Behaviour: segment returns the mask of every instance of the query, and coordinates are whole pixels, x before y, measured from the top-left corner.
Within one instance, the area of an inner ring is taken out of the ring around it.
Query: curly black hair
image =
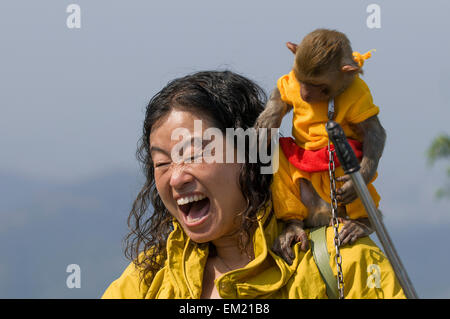
[[[227,128],[240,128],[245,129],[253,127],[258,116],[263,110],[268,97],[259,86],[247,78],[230,71],[204,71],[176,79],[170,82],[158,93],[151,99],[147,106],[142,135],[138,143],[138,148],[136,154],[146,178],[145,182],[133,204],[128,219],[129,233],[125,239],[125,256],[133,261],[136,265],[142,269],[142,277],[145,281],[163,267],[167,255],[166,248],[167,238],[172,229],[172,217],[162,201],[156,189],[153,162],[149,151],[150,143],[150,134],[154,124],[173,109],[182,109],[193,113],[210,121],[225,134]],[[246,202],[246,209],[240,215],[240,241],[239,246],[243,249],[249,241],[251,228],[257,223],[257,212],[266,208],[271,199],[270,186],[272,179],[272,174],[261,174],[262,163],[248,160],[248,148],[246,147],[246,159],[239,172],[239,185]],[[148,209],[150,204],[154,207],[152,212]]]

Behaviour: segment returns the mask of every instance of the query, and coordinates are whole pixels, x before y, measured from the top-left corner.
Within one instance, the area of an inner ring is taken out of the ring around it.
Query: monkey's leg
[[[317,227],[327,225],[332,226],[330,204],[325,201],[318,195],[310,181],[301,178],[300,182],[301,196],[301,200],[308,210],[308,216],[304,222],[306,227]],[[348,243],[352,244],[359,238],[370,235],[374,231],[370,224],[368,218],[348,219],[345,207],[343,206],[338,206],[338,216],[339,222],[343,224],[339,235],[342,246]]]
[[[320,198],[309,181],[302,178],[299,183],[300,193],[300,201],[304,204],[308,211],[308,216],[304,221],[295,219],[288,220],[281,234],[275,241],[271,249],[284,259],[287,263],[291,264],[294,257],[292,246],[294,243],[301,242],[300,250],[306,251],[309,247],[309,242],[304,227],[314,227],[327,225],[330,221],[331,216],[329,204]]]
[[[309,242],[306,233],[304,229],[304,221],[297,219],[291,219],[285,221],[285,226],[283,230],[280,235],[276,238],[272,246],[272,250],[278,255],[284,259],[288,264],[292,264],[292,262],[295,257],[291,246],[295,243],[301,242],[300,249],[304,251],[308,250]],[[309,204],[305,207],[309,210],[312,207],[313,197],[309,194],[308,185],[304,186],[301,178],[300,183],[300,202]],[[303,197],[303,191],[302,187],[304,188],[305,195],[306,201]]]
[[[350,204],[345,205],[346,212],[349,217],[347,225],[344,221],[344,226],[340,233],[340,239],[342,244],[344,245],[348,243],[352,244],[359,238],[367,236],[374,232],[374,229],[370,223],[368,217],[364,218],[364,214],[360,213],[365,212],[365,208],[360,198],[358,198]],[[367,187],[372,198],[377,207],[380,200],[380,197],[372,183],[369,183]],[[378,211],[380,219],[382,216],[380,211]]]
[[[328,225],[330,222],[332,216],[330,208],[330,204],[325,201],[318,195],[313,186],[311,182],[307,180],[302,178],[300,181],[300,188],[301,200],[302,202],[308,210],[308,216],[305,220],[305,226],[310,228]]]

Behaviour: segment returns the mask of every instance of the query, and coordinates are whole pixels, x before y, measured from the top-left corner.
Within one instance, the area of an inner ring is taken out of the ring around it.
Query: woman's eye
[[[168,165],[170,163],[166,162],[160,162],[162,163],[157,163],[155,164],[155,168],[156,168]]]

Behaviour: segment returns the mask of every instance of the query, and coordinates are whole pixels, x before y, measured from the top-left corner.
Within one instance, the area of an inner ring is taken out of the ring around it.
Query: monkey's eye
[[[328,86],[325,84],[309,84],[310,87],[318,91],[323,94],[327,94],[328,92]]]
[[[322,84],[318,84],[306,83],[307,85],[315,88],[319,88],[325,86]]]
[[[322,94],[327,95],[329,94],[329,88],[327,87],[325,87],[321,89]]]

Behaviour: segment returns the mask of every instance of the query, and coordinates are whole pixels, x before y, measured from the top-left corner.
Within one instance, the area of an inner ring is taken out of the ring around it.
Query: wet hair
[[[264,92],[257,84],[246,78],[230,71],[204,71],[176,79],[170,82],[150,100],[147,106],[142,135],[139,141],[136,155],[145,176],[145,182],[134,202],[128,218],[129,233],[125,239],[125,256],[130,259],[140,268],[142,277],[147,283],[156,272],[162,268],[167,257],[166,246],[168,235],[173,230],[172,223],[173,218],[163,203],[156,189],[153,162],[149,151],[150,143],[150,135],[152,128],[158,120],[169,114],[173,108],[191,112],[197,116],[208,120],[225,134],[227,128],[241,128],[245,130],[253,126],[259,114],[263,111],[267,98]],[[248,147],[246,147],[245,162],[241,167],[239,174],[239,183],[240,189],[246,201],[246,208],[240,215],[240,236],[239,245],[242,249],[249,243],[252,227],[257,224],[257,212],[266,208],[271,199],[270,186],[272,179],[272,174],[260,174],[261,162],[251,163],[248,159]],[[150,203],[153,207],[153,211],[149,210]]]

